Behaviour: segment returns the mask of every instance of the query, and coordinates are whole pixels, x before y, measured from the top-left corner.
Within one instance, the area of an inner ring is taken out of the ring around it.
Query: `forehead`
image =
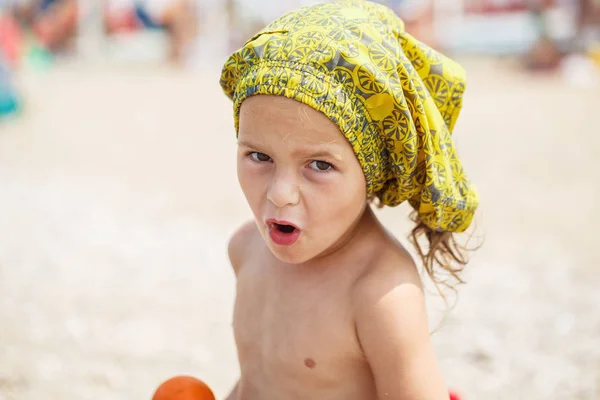
[[[299,102],[282,96],[256,95],[245,100],[242,104],[240,111],[239,139],[245,139],[249,138],[262,140],[277,139],[284,140],[289,143],[294,143],[307,145],[334,144],[350,146],[338,127],[325,115],[309,106]]]

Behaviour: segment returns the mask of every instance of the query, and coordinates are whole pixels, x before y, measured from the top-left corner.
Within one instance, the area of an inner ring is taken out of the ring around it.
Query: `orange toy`
[[[193,377],[187,376],[177,376],[168,380],[161,384],[153,395],[152,400],[215,400],[215,396],[209,387],[202,381]]]

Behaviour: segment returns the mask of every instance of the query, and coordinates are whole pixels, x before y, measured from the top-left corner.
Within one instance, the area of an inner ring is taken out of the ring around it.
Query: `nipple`
[[[312,359],[310,358],[306,358],[304,361],[305,365],[309,368],[312,369],[316,366],[316,362]]]

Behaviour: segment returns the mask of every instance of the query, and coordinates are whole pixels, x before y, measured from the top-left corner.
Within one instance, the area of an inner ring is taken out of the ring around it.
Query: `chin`
[[[331,247],[322,248],[319,246],[316,248],[301,240],[297,243],[291,246],[279,246],[275,244],[267,238],[264,239],[267,241],[267,246],[273,255],[279,260],[285,263],[296,265],[306,263],[318,257],[327,251]]]
[[[271,243],[269,243],[268,247],[273,255],[279,260],[285,263],[290,264],[301,264],[306,262],[315,257],[306,253],[289,248],[282,248]]]
[[[290,246],[288,247],[278,246],[269,241],[267,242],[267,246],[273,255],[279,260],[285,263],[290,264],[297,265],[305,263],[317,258],[322,255],[327,253],[331,246],[328,246],[324,248],[307,248],[307,246],[303,246],[303,243],[298,243],[297,246]]]

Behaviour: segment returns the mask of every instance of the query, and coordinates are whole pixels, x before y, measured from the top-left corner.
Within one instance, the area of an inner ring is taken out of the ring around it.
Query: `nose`
[[[298,180],[291,174],[276,174],[273,179],[267,193],[267,199],[274,205],[279,208],[282,208],[289,205],[294,205],[298,204],[300,198]]]

